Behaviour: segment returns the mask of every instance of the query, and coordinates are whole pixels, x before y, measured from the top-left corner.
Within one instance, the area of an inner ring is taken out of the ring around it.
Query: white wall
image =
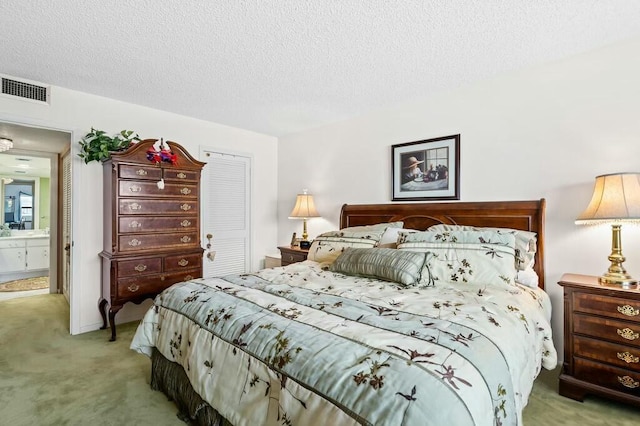
[[[92,127],[114,133],[124,129],[134,130],[143,138],[161,138],[178,142],[197,159],[201,146],[246,153],[253,156],[253,184],[252,189],[254,209],[251,223],[252,231],[252,269],[259,269],[266,253],[274,252],[277,194],[277,142],[276,138],[252,132],[87,94],[52,86],[50,107],[23,100],[0,97],[0,119],[14,122],[73,131],[73,160],[74,246],[73,250],[74,276],[72,300],[79,300],[78,307],[73,306],[72,333],[83,332],[97,329],[102,323],[97,306],[100,295],[100,263],[98,255],[102,249],[103,198],[102,183],[102,165],[95,162],[85,165],[77,155],[79,151],[78,141]],[[150,302],[140,305],[127,304],[117,315],[117,322],[139,319]]]
[[[595,175],[640,170],[640,37],[630,41],[543,66],[514,73],[436,97],[430,101],[370,115],[282,138],[280,142],[278,188],[279,244],[287,244],[293,231],[301,232],[301,223],[287,219],[297,193],[303,188],[309,189],[323,218],[310,220],[308,225],[310,237],[330,229],[337,229],[340,208],[343,203],[385,203],[391,200],[390,145],[461,133],[461,201],[520,200],[546,198],[546,283],[553,305],[554,341],[562,357],[562,288],[556,284],[562,273],[571,272],[598,275],[607,270],[611,239],[610,227],[576,227],[574,220],[590,201]],[[626,269],[640,279],[640,229],[623,225],[623,251],[627,258]]]

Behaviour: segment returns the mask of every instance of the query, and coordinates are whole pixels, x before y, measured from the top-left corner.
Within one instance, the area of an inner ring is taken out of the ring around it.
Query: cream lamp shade
[[[587,207],[576,220],[575,224],[591,224],[612,223],[612,251],[608,258],[611,263],[608,271],[600,277],[600,283],[613,284],[625,286],[635,286],[638,282],[628,274],[622,264],[626,260],[622,254],[620,227],[623,222],[640,222],[640,173],[617,173],[597,176],[591,201]]]
[[[6,138],[0,138],[0,152],[6,151],[13,148],[13,143],[12,139]]]
[[[304,189],[302,194],[297,194],[295,205],[289,216],[289,219],[303,219],[303,229],[302,240],[306,242],[308,237],[307,228],[307,219],[320,216],[317,211],[315,205],[312,195],[307,193],[307,189]]]

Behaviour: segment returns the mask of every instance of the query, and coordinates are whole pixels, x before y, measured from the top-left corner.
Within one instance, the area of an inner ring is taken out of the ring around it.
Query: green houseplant
[[[110,136],[104,131],[95,129],[92,127],[90,132],[85,135],[79,142],[82,151],[78,154],[86,163],[93,161],[106,161],[110,156],[111,152],[121,151],[127,148],[134,142],[140,140],[137,134],[130,130],[123,130],[114,136]]]

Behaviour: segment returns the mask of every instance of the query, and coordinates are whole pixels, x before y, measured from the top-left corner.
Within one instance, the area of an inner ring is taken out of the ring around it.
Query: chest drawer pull
[[[617,309],[620,313],[626,316],[630,316],[631,317],[640,315],[640,310],[633,307],[629,305],[625,305],[623,306],[618,306]]]
[[[184,205],[183,203],[180,207],[183,211],[187,211],[191,209],[191,205],[186,203]]]
[[[617,329],[617,334],[621,336],[623,338],[627,340],[631,340],[632,341],[637,339],[640,338],[640,334],[636,333],[632,329],[628,328],[624,328],[623,330]]]
[[[629,364],[632,363],[638,363],[640,362],[640,358],[637,356],[635,356],[627,351],[626,351],[622,353],[618,352],[617,354],[617,358],[624,361]]]
[[[190,194],[191,192],[191,190],[189,188],[185,187],[180,190],[181,194],[186,195]]]
[[[146,270],[147,268],[147,266],[143,264],[137,264],[134,269],[138,272],[142,272]]]
[[[178,265],[182,267],[187,266],[189,263],[189,261],[183,258],[182,259],[181,258],[179,262],[178,260]]]
[[[629,376],[626,375],[622,377],[618,376],[618,381],[624,386],[628,388],[633,389],[640,387],[640,383]]]
[[[290,261],[293,261],[294,260],[294,256],[290,254],[288,257],[289,262]]]
[[[133,284],[129,286],[128,285],[127,289],[132,292],[135,292],[139,290],[139,286],[137,284]]]
[[[188,281],[193,279],[193,276],[189,275],[188,275],[184,277],[184,281]]]
[[[185,173],[179,172],[176,176],[181,179],[185,179],[187,176]]]
[[[141,210],[142,206],[140,204],[136,203],[132,203],[131,205],[130,203],[130,209],[133,210]]]
[[[128,245],[135,247],[140,245],[143,243],[139,240],[134,238],[128,242]]]
[[[137,185],[133,185],[129,187],[129,189],[130,191],[136,193],[141,191],[141,187]]]
[[[148,172],[146,170],[142,169],[138,169],[136,172],[136,175],[140,176],[144,176],[148,175]]]
[[[184,243],[187,243],[191,241],[191,238],[188,236],[184,236],[180,238],[180,241]]]
[[[142,226],[141,223],[140,223],[136,221],[132,221],[128,226],[131,228],[140,228]]]
[[[183,227],[187,227],[191,225],[191,222],[188,220],[184,220],[179,224]]]

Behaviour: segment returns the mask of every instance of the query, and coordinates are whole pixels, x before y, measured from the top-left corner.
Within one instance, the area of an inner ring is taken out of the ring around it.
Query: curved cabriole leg
[[[122,305],[118,305],[120,306],[112,306],[109,310],[109,320],[111,331],[111,337],[109,341],[115,341],[116,339],[115,317],[118,312],[122,307]]]
[[[101,298],[99,302],[99,311],[103,320],[103,325],[99,328],[102,329],[106,329],[107,327],[107,320],[106,307],[108,303],[106,299],[102,298]]]

